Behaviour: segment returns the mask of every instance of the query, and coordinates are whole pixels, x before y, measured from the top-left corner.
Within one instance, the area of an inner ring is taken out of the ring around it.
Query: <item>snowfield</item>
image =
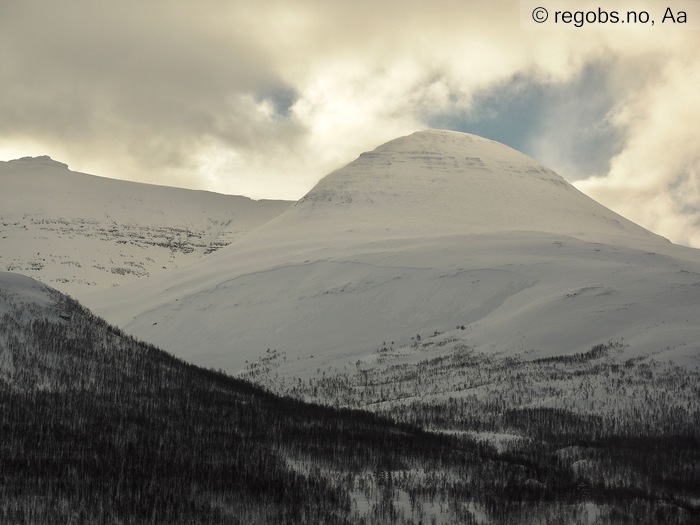
[[[291,203],[284,201],[255,201],[242,197],[114,180],[70,171],[66,165],[46,157],[34,157],[0,163],[0,270],[21,273],[38,279],[64,292],[76,295],[92,289],[115,286],[186,264],[221,248],[282,212]]]
[[[596,344],[624,340],[624,357],[646,355],[697,368],[700,343],[700,251],[677,246],[601,206],[536,161],[501,144],[472,135],[441,131],[425,131],[391,141],[326,177],[293,207],[217,252],[184,267],[113,289],[79,295],[79,299],[101,316],[136,335],[196,364],[241,373],[273,351],[285,356],[275,370],[280,376],[306,378],[368,358],[387,341],[411,349],[411,339],[464,326],[453,335],[475,351],[524,356],[532,359],[585,352]]]

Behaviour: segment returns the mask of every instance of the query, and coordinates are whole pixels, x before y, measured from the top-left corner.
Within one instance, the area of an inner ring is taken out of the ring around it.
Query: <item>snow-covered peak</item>
[[[491,179],[490,174],[496,174],[495,179],[505,183],[509,178],[516,179],[522,176],[548,181],[565,182],[561,177],[532,159],[502,144],[470,134],[436,130],[426,130],[395,139],[359,156],[356,160],[325,177],[301,201],[324,202],[334,201],[332,193],[340,196],[339,203],[349,203],[357,200],[379,204],[394,200],[437,198],[455,197],[474,190],[468,186],[482,179]]]
[[[221,250],[184,268],[116,289],[82,297],[98,313],[132,333],[199,364],[238,371],[273,348],[287,353],[288,365],[300,373],[322,366],[342,366],[376,349],[383,341],[408,342],[412,336],[465,326],[465,345],[516,353],[524,349],[538,357],[583,352],[600,343],[621,338],[630,341],[631,355],[665,349],[676,358],[696,353],[700,316],[683,314],[700,296],[700,252],[671,244],[593,201],[540,163],[499,143],[461,133],[426,131],[391,141],[327,176],[295,206]]]
[[[621,237],[649,238],[649,232],[616,214],[587,197],[550,169],[531,158],[500,143],[470,134],[435,130],[426,130],[393,140],[367,153],[321,180],[286,216],[279,219],[280,223],[311,219],[325,222],[329,231],[336,225],[338,232],[352,228],[370,230],[383,229],[389,237],[401,237],[429,234],[487,233],[509,231],[532,231],[570,235],[578,238]]]

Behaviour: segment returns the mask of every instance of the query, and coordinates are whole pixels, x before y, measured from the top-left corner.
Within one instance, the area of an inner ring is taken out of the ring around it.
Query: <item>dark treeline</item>
[[[74,301],[62,297],[54,319],[38,319],[21,311],[5,315],[0,323],[5,357],[10,356],[0,383],[0,523],[238,523],[349,523],[351,512],[348,490],[322,476],[290,469],[287,458],[348,472],[374,469],[379,460],[390,470],[412,461],[441,463],[450,454],[451,440],[435,437],[411,427],[393,424],[367,412],[331,409],[269,394],[247,382],[189,365],[147,344],[136,341],[91,315]]]
[[[287,386],[276,387],[279,392],[288,392],[308,400],[325,400],[340,406],[366,407],[398,422],[499,443],[500,452],[493,457],[534,472],[531,481],[575,479],[574,495],[607,510],[596,523],[652,523],[699,522],[700,482],[700,395],[698,371],[660,362],[646,356],[620,359],[625,346],[620,342],[608,342],[583,353],[532,360],[477,353],[459,343],[442,355],[407,364],[388,355],[384,365],[365,367],[360,365]],[[546,491],[544,498],[566,499],[561,491],[554,495]],[[268,381],[260,373],[256,378],[275,388],[274,380]],[[383,344],[378,357],[386,357],[390,350]]]
[[[616,456],[604,452],[611,442],[593,441],[574,447],[569,438],[598,420],[580,420],[564,412],[501,411],[496,419],[523,433],[541,433],[540,440],[520,443],[504,452],[466,437],[429,433],[416,427],[418,408],[390,414],[393,421],[365,411],[332,408],[274,395],[245,381],[190,365],[121,333],[68,298],[56,294],[51,308],[22,303],[0,293],[0,393],[0,523],[24,524],[99,523],[310,523],[541,523],[588,523],[591,503],[598,505],[598,523],[686,523],[700,516],[686,496],[698,493],[697,444],[693,436],[655,443],[656,459],[670,461],[676,471],[647,472],[631,478],[625,464],[635,465],[635,454],[649,442],[614,447]],[[567,448],[556,453],[548,438],[565,435]],[[687,456],[680,464],[674,455],[679,450]],[[579,467],[571,467],[574,456]]]

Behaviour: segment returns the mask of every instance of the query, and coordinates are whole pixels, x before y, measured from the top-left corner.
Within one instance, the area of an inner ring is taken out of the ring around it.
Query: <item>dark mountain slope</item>
[[[97,523],[312,523],[421,523],[434,519],[439,523],[526,523],[544,519],[582,520],[590,507],[619,523],[631,517],[640,523],[666,522],[679,524],[699,515],[689,501],[657,492],[634,480],[621,484],[598,482],[591,476],[577,476],[574,469],[538,444],[501,454],[487,445],[478,445],[467,438],[435,435],[363,412],[328,408],[275,396],[238,379],[189,365],[106,324],[71,299],[25,277],[0,273],[0,523],[22,524]],[[676,445],[682,448],[685,470],[698,467],[697,442],[691,435]],[[663,485],[669,494],[698,493],[694,488],[674,489],[676,480],[698,480],[689,474],[674,474]],[[517,425],[534,424],[529,419]]]
[[[196,523],[346,523],[350,516],[350,500],[346,489],[332,486],[324,477],[293,472],[285,457],[343,470],[372,469],[380,461],[391,467],[410,459],[439,460],[449,441],[411,429],[403,429],[362,412],[341,412],[273,396],[245,382],[183,363],[150,345],[136,341],[98,319],[69,298],[45,289],[55,303],[28,303],[8,289],[2,290],[3,373],[0,382],[0,481],[0,523],[129,522]]]

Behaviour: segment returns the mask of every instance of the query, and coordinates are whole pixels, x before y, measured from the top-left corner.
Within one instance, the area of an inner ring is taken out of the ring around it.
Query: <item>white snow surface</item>
[[[55,304],[55,296],[49,287],[31,278],[15,273],[0,271],[0,316],[6,313],[15,313],[15,308],[7,302],[10,301],[19,305],[30,305],[35,308],[48,310],[49,307]]]
[[[588,351],[594,344],[623,339],[629,355],[650,354],[695,368],[700,351],[700,251],[675,245],[596,203],[538,162],[499,143],[468,134],[429,130],[391,141],[326,177],[293,207],[219,251],[182,268],[143,279],[134,284],[78,297],[97,313],[135,335],[195,363],[236,373],[265,355],[269,347],[286,356],[279,373],[302,377],[330,367],[341,368],[376,351],[385,341],[408,344],[411,337],[466,326],[459,335],[476,350],[542,357]]]
[[[0,162],[0,269],[21,273],[38,279],[66,293],[77,295],[91,289],[114,286],[187,264],[235,240],[279,214],[292,203],[285,201],[253,201],[249,198],[115,180],[74,172],[64,164],[45,156]]]

